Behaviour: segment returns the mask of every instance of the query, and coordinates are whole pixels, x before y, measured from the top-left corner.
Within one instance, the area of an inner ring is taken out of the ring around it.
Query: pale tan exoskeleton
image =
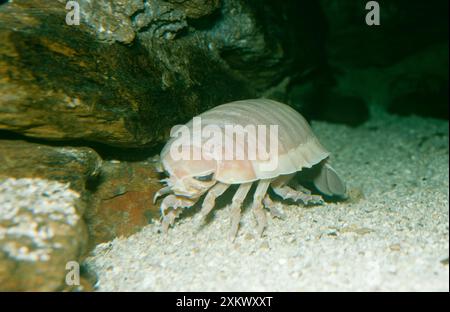
[[[154,200],[161,196],[166,195],[161,204],[161,211],[163,219],[163,229],[167,229],[184,208],[193,206],[202,195],[206,194],[202,204],[201,213],[204,217],[214,208],[216,198],[221,195],[233,184],[240,184],[231,202],[231,236],[235,236],[239,226],[241,206],[253,183],[257,183],[253,198],[252,208],[258,224],[258,233],[262,233],[266,225],[265,207],[274,215],[281,215],[267,193],[269,187],[283,199],[289,199],[306,204],[323,204],[321,195],[314,195],[307,189],[298,183],[292,186],[294,176],[303,169],[312,167],[309,179],[319,192],[328,196],[346,197],[346,186],[329,163],[329,153],[319,142],[305,119],[296,111],[287,105],[269,99],[253,99],[228,103],[216,107],[199,115],[202,129],[209,125],[214,126],[235,145],[232,152],[245,151],[244,158],[234,157],[230,160],[219,157],[204,145],[209,137],[203,137],[195,142],[191,139],[184,139],[182,143],[189,149],[192,157],[193,151],[202,147],[202,152],[208,153],[209,158],[195,159],[179,159],[173,153],[173,145],[180,142],[180,137],[172,137],[163,148],[160,157],[162,166],[169,177],[163,180],[167,185],[155,194]],[[270,126],[277,125],[277,148],[275,153],[267,153],[269,158],[256,157],[252,159],[247,152],[249,147],[238,142],[237,136],[231,136],[225,130],[228,125],[240,125],[247,130],[249,125],[266,127],[266,135],[260,135],[252,142],[257,145],[262,138],[266,139],[266,144],[271,143],[272,139],[269,135]],[[197,134],[193,119],[184,127]],[[270,170],[267,169],[269,161],[273,161]]]

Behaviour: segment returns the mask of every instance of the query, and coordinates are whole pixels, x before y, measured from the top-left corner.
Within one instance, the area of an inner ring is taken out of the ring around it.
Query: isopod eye
[[[194,179],[196,179],[196,180],[204,182],[211,181],[214,175],[214,173],[209,174],[204,176],[195,176]]]

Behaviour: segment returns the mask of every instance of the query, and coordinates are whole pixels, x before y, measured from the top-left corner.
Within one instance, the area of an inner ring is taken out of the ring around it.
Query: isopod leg
[[[171,187],[167,186],[166,186],[162,188],[155,193],[153,199],[153,204],[155,204],[158,198],[167,194],[171,192]]]
[[[216,198],[223,194],[229,187],[229,184],[225,184],[219,182],[210,189],[207,194],[204,200],[202,205],[201,212],[202,217],[206,217],[214,207]]]
[[[163,233],[167,233],[170,226],[172,226],[177,218],[178,218],[182,211],[182,209],[175,209],[177,210],[172,210],[170,211],[163,217],[162,222],[162,229]]]
[[[302,185],[297,181],[295,180],[291,180],[289,184],[290,184],[290,186],[299,192],[309,195],[311,194],[311,191]]]
[[[241,206],[243,202],[251,187],[252,183],[250,182],[251,183],[247,183],[241,184],[236,192],[233,197],[231,207],[231,231],[230,235],[232,240],[234,240],[236,236],[239,226],[241,210]]]
[[[297,201],[301,201],[302,203],[307,205],[312,204],[323,204],[324,202],[321,196],[319,195],[312,195],[307,192],[306,193],[300,189],[296,190],[287,185],[272,185],[272,188],[275,193],[280,196],[284,199],[291,199],[297,202]]]
[[[162,202],[160,207],[162,218],[162,226],[163,232],[167,232],[169,226],[173,225],[175,219],[179,216],[182,211],[183,210],[178,208],[184,208],[193,206],[194,202],[186,198],[178,197],[172,194],[164,198]],[[173,209],[166,214],[166,212],[169,208]]]
[[[261,236],[267,224],[266,217],[262,202],[264,197],[266,194],[272,180],[270,178],[265,180],[260,180],[258,184],[254,194],[252,206],[252,210],[255,216],[257,223],[257,233]]]
[[[282,209],[279,208],[283,205],[281,203],[277,202],[276,203],[272,201],[272,200],[268,194],[266,194],[263,200],[264,207],[268,209],[272,217],[276,217],[281,219],[285,219],[286,217],[282,210]]]

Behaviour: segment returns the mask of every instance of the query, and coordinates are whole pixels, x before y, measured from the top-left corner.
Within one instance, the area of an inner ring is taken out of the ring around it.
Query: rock
[[[86,228],[82,219],[80,204],[80,194],[70,189],[68,184],[43,179],[29,178],[16,179],[12,178],[0,178],[0,291],[54,291],[63,289],[66,273],[66,264],[70,261],[77,261],[85,249],[87,235]]]
[[[101,158],[93,149],[86,147],[69,147],[67,146],[59,147],[27,142],[20,140],[0,140],[0,178],[35,178],[58,181],[64,184],[70,183],[70,188],[82,194],[86,190],[88,181],[95,178],[99,173],[102,162]]]
[[[183,122],[199,112],[232,99],[250,97],[253,93],[248,83],[197,44],[196,37],[177,40],[154,39],[153,50],[148,50],[139,39],[126,46],[116,42],[103,42],[92,34],[91,28],[84,23],[71,26],[64,24],[66,11],[63,5],[50,1],[34,1],[6,3],[0,7],[0,129],[21,133],[27,136],[56,140],[77,140],[101,142],[110,145],[131,147],[156,144],[164,139],[173,125]],[[30,7],[50,8],[45,14]]]
[[[59,290],[64,287],[65,265],[67,261],[78,261],[82,255],[98,243],[111,240],[118,236],[128,236],[138,231],[150,222],[152,218],[159,218],[159,204],[153,205],[153,194],[162,187],[154,162],[141,160],[130,162],[114,160],[104,162],[92,148],[84,147],[52,146],[16,140],[0,140],[0,290]],[[146,156],[135,151],[136,158],[141,159]],[[27,275],[35,274],[33,278],[27,279]],[[124,152],[115,156],[124,157]],[[35,270],[43,273],[34,274]]]
[[[135,37],[135,32],[131,17],[136,12],[144,9],[144,0],[121,0],[117,1],[107,0],[94,1],[84,0],[80,0],[79,2],[81,16],[84,22],[91,26],[92,30],[100,40],[110,41],[112,42],[116,41],[126,43],[131,43]]]
[[[0,290],[31,291],[47,291],[68,289],[64,283],[66,271],[66,262],[71,261],[78,261],[87,250],[88,242],[87,228],[83,216],[90,199],[89,184],[99,173],[102,161],[99,155],[91,148],[83,147],[65,147],[50,146],[18,140],[0,140]]]
[[[304,62],[295,62],[298,57],[293,47],[292,13],[288,19],[280,17],[289,10],[287,5],[278,6],[267,0],[263,3],[232,0],[209,0],[184,1],[140,0],[120,1],[104,0],[94,1],[80,0],[80,25],[65,25],[66,16],[65,1],[31,0],[26,2],[11,2],[0,6],[0,129],[49,140],[75,140],[99,142],[110,145],[124,147],[152,146],[165,140],[172,126],[185,122],[191,117],[212,107],[229,101],[261,95],[271,86],[278,83],[287,75],[307,66]]]
[[[171,81],[175,80],[174,73],[183,75],[186,81],[192,80],[186,73],[186,52],[185,45],[204,51],[205,57],[226,66],[239,77],[244,78],[245,85],[257,91],[260,96],[266,89],[279,82],[288,74],[296,74],[297,70],[308,67],[308,61],[302,58],[303,54],[298,54],[297,40],[298,35],[296,10],[300,9],[295,1],[288,1],[282,4],[276,3],[269,0],[259,1],[224,0],[197,0],[193,1],[175,0],[166,1],[156,0],[147,0],[143,6],[134,3],[143,1],[123,1],[101,0],[95,2],[83,0],[79,3],[84,9],[85,22],[96,36],[102,39],[130,43],[129,38],[135,38],[151,53],[155,54],[154,58],[164,63],[168,72],[165,79]],[[116,16],[128,8],[128,17]],[[199,62],[199,70],[206,70]]]
[[[220,0],[193,0],[189,1],[181,0],[170,0],[166,2],[170,2],[176,7],[182,8],[185,13],[187,18],[197,19],[211,14],[215,12],[220,6]]]
[[[163,186],[159,181],[160,177],[155,170],[154,164],[146,161],[127,162],[109,161],[105,161],[102,167],[98,185],[95,190],[90,207],[87,211],[85,215],[89,230],[91,246],[104,242],[109,241],[119,236],[128,236],[138,231],[150,222],[152,218],[159,218],[159,204],[153,205],[153,194]]]
[[[177,34],[188,28],[187,19],[197,19],[209,15],[218,9],[220,5],[219,0],[196,0],[192,1],[178,0],[165,1],[155,0],[148,0],[144,2],[143,0],[100,0],[96,1],[80,0],[79,2],[83,20],[86,24],[90,26],[92,31],[99,39],[113,42],[116,41],[126,43],[131,43],[135,38],[137,33],[141,31],[151,34],[152,38],[174,39]]]
[[[104,162],[93,149],[86,147],[50,146],[18,140],[0,140],[0,178],[14,177],[19,178],[37,178],[58,181],[65,184],[69,184],[71,189],[77,191],[81,196],[82,201],[78,206],[80,211],[87,223],[89,231],[89,245],[92,246],[100,242],[111,240],[118,236],[127,236],[133,234],[149,223],[152,217],[159,218],[159,204],[153,205],[153,194],[163,186],[159,181],[161,178],[155,169],[155,162],[138,160],[132,162],[113,160]],[[144,156],[135,151],[126,152],[138,155],[137,159],[142,159]],[[115,156],[124,157],[125,151]]]

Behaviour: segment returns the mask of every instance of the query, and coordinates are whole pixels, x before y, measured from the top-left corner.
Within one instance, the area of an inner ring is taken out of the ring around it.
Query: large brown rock
[[[70,261],[81,261],[84,254],[98,243],[111,240],[118,236],[128,236],[138,231],[150,222],[152,218],[159,218],[159,208],[151,202],[154,194],[162,186],[159,182],[160,177],[155,168],[156,162],[146,159],[146,154],[141,155],[138,151],[117,151],[116,157],[121,158],[133,152],[136,161],[103,160],[91,147],[52,146],[15,139],[10,140],[0,140],[0,290],[14,290],[41,291],[73,289],[65,286],[66,264]]]
[[[0,178],[0,291],[50,291],[59,290],[65,287],[66,266],[69,261],[77,261],[85,250],[87,239],[87,232],[80,211],[80,194],[70,189],[67,184],[44,179],[30,178],[15,179],[11,178]]]
[[[300,69],[294,61],[297,56],[292,49],[291,34],[296,31],[289,28],[290,21],[280,17],[289,9],[266,0],[263,5],[255,1],[223,0],[170,1],[154,0],[117,0],[79,1],[81,12],[80,25],[66,25],[66,1],[29,0],[7,3],[0,6],[0,129],[49,140],[76,140],[102,142],[110,145],[130,147],[155,145],[166,139],[172,125],[185,122],[194,115],[225,102],[264,94],[267,88],[280,82],[284,76]]]
[[[70,183],[70,188],[80,193],[86,192],[86,184],[90,179],[94,179],[99,174],[102,161],[100,157],[93,149],[86,147],[77,147],[63,146],[59,147],[27,142],[22,140],[0,140],[0,178],[36,178],[56,181],[67,184]]]
[[[16,140],[0,140],[0,290],[31,291],[44,291],[59,290],[65,288],[66,264],[70,261],[78,261],[87,250],[88,242],[87,228],[84,220],[84,214],[90,199],[89,182],[99,174],[102,161],[96,152],[86,147],[56,147]]]
[[[138,40],[127,46],[116,42],[101,42],[84,23],[70,26],[65,24],[66,11],[63,4],[52,1],[32,0],[3,4],[0,9],[0,129],[18,132],[29,136],[56,140],[79,139],[99,142],[120,146],[138,146],[159,143],[172,126],[207,108],[234,98],[245,97],[251,94],[249,87],[226,67],[214,60],[192,40],[173,40],[157,39],[157,51],[148,51]],[[175,63],[167,69],[166,63],[171,60]]]

